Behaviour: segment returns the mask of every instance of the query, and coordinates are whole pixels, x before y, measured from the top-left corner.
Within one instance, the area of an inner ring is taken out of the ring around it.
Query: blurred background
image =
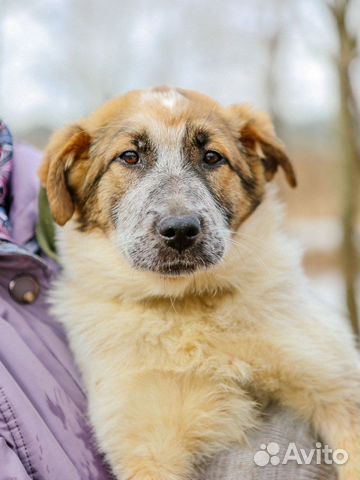
[[[292,192],[279,180],[280,190],[288,205],[288,228],[291,234],[300,238],[305,248],[304,265],[311,277],[311,284],[323,301],[347,313],[354,329],[358,332],[359,266],[359,138],[360,62],[358,55],[360,36],[360,0],[140,0],[0,0],[0,115],[12,129],[16,140],[24,140],[43,148],[53,130],[90,112],[107,99],[131,89],[164,84],[200,90],[225,104],[245,102],[269,111],[273,116],[279,136],[285,142],[298,174],[299,188]]]

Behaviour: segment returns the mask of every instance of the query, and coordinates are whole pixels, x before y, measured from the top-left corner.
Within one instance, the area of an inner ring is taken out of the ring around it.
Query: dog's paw
[[[127,480],[159,480],[162,478],[154,473],[147,472],[143,471],[145,472],[138,472],[129,477],[127,477]]]
[[[343,465],[338,468],[338,480],[359,480],[360,478],[360,465],[354,464],[355,463],[347,465]]]
[[[127,479],[130,480],[186,480],[186,477],[175,475],[171,473],[166,473],[162,472],[156,473],[152,473],[140,472],[142,473],[137,473]]]
[[[171,469],[163,468],[159,465],[150,465],[149,468],[145,467],[139,465],[139,468],[133,470],[130,475],[125,475],[125,480],[188,480],[188,475],[177,472],[171,471]],[[121,478],[124,479],[124,475],[121,475]]]

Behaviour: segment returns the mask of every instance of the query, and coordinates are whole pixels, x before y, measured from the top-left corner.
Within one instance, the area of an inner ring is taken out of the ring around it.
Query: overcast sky
[[[227,104],[244,101],[266,108],[268,104],[266,84],[269,67],[268,41],[277,29],[281,30],[280,43],[274,63],[277,109],[285,120],[292,123],[327,120],[336,113],[338,105],[336,90],[337,78],[329,57],[336,52],[336,39],[324,0],[190,0],[85,0],[0,0],[0,115],[16,130],[44,124],[54,128],[89,112],[105,99],[131,89],[161,84],[177,85],[202,91]],[[359,1],[355,0],[351,20],[354,25],[360,25]],[[355,64],[354,77],[360,85],[360,67]]]

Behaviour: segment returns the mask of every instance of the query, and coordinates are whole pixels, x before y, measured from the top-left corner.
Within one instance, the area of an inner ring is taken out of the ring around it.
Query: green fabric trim
[[[39,218],[38,223],[36,227],[36,237],[41,249],[43,250],[46,255],[58,262],[59,262],[59,258],[57,252],[55,241],[55,225],[51,213],[49,206],[46,190],[41,186],[39,193],[38,201],[39,209]]]

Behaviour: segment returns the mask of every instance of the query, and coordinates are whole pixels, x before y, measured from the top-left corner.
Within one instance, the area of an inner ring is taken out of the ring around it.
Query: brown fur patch
[[[271,181],[280,166],[283,169],[287,180],[291,187],[295,187],[297,183],[295,173],[291,163],[275,133],[270,117],[264,112],[257,113],[247,106],[239,105],[233,105],[229,110],[233,118],[237,119],[238,125],[239,139],[246,152],[260,159],[263,165],[266,180]]]
[[[90,137],[80,126],[76,125],[65,128],[57,133],[53,138],[46,152],[44,160],[39,172],[40,179],[47,191],[50,207],[55,220],[58,224],[63,225],[71,218],[75,210],[75,206],[73,196],[71,190],[71,182],[69,186],[68,175],[77,179],[79,183],[85,170],[84,163],[87,159],[87,153],[90,142]]]

